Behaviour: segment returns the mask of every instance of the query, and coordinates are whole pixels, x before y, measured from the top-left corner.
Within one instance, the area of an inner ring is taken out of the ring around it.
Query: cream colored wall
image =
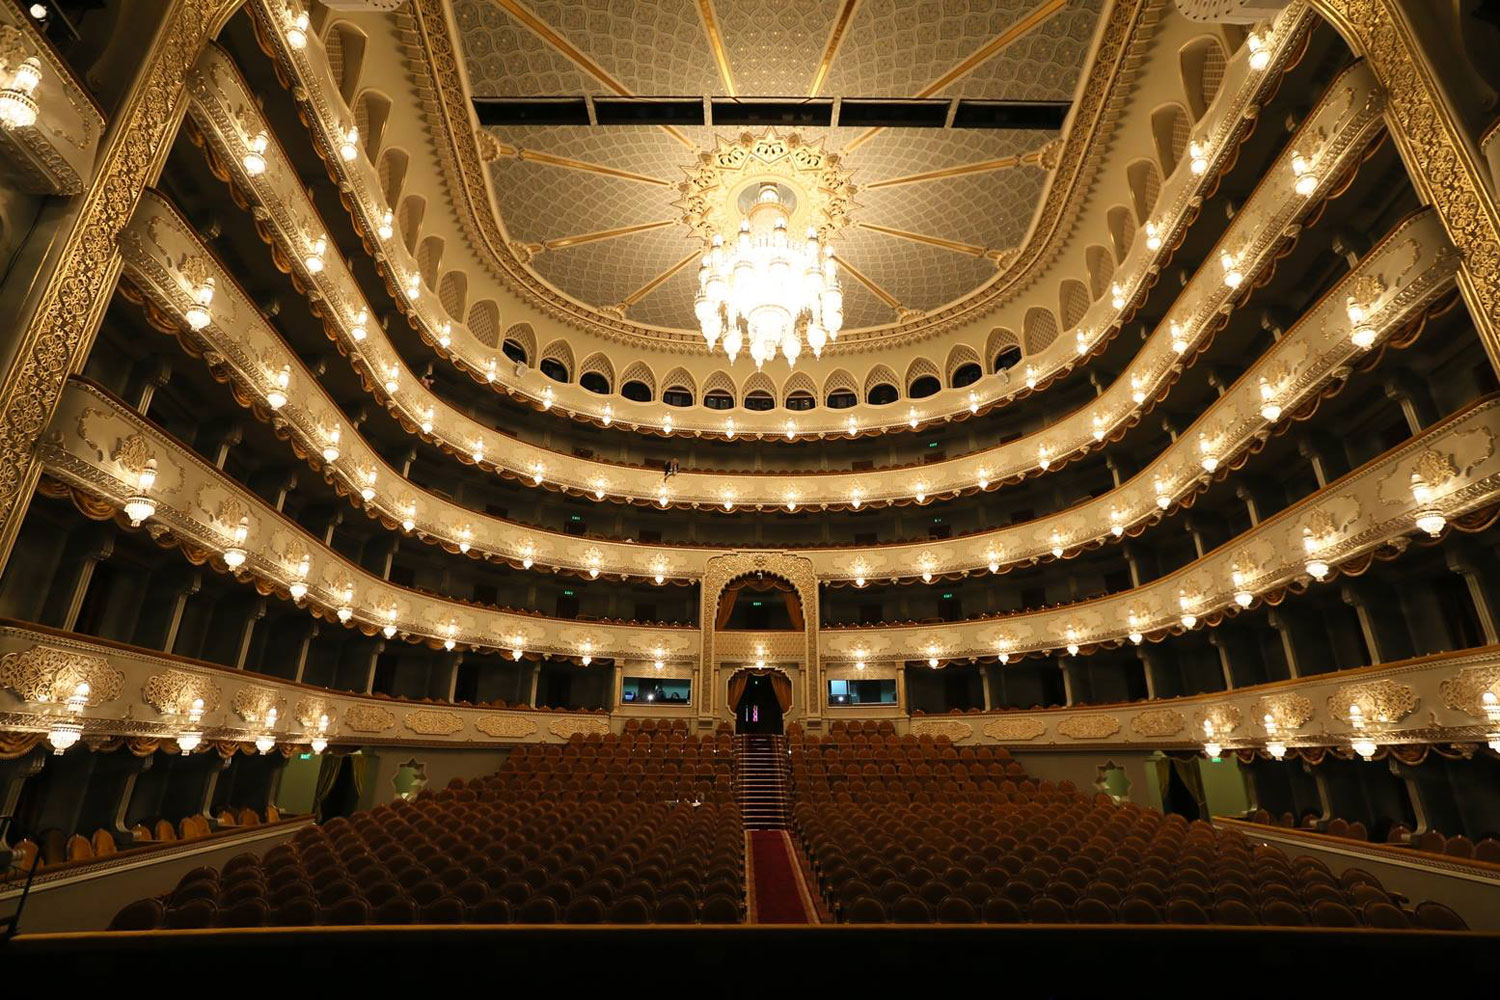
[[[442,789],[454,778],[467,780],[492,774],[498,770],[508,755],[508,750],[452,750],[405,747],[367,747],[363,752],[375,762],[370,767],[368,783],[361,793],[359,808],[364,809],[391,802],[395,797],[394,779],[401,764],[414,760],[423,764],[427,779],[425,789],[435,791]]]

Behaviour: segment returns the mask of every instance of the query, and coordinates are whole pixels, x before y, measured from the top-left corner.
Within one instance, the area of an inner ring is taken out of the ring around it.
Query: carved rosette
[[[1115,716],[1099,713],[1070,716],[1058,722],[1056,729],[1059,733],[1070,738],[1083,740],[1104,739],[1117,734],[1121,728],[1120,722]]]
[[[25,650],[6,654],[0,661],[0,686],[9,689],[24,701],[39,703],[60,703],[72,696],[80,683],[88,683],[90,691],[89,702],[96,705],[115,700],[121,692],[125,675],[102,658],[48,646],[35,645]]]
[[[279,718],[285,713],[285,699],[274,689],[257,686],[248,686],[235,693],[232,703],[234,713],[247,723],[261,723],[266,719],[271,709],[276,709]]]
[[[559,718],[552,721],[549,726],[549,730],[552,735],[565,739],[575,734],[597,734],[602,735],[609,732],[609,723],[607,719],[596,717],[582,717],[578,718]]]
[[[211,713],[219,707],[222,699],[221,687],[208,678],[178,670],[169,669],[148,678],[142,689],[142,698],[159,713],[165,715],[186,716],[190,710],[195,699],[202,699],[204,713]]]
[[[1033,740],[1045,733],[1047,729],[1046,723],[1038,717],[1001,718],[988,721],[982,728],[982,733],[989,738],[1004,742]]]
[[[1138,735],[1151,738],[1161,738],[1174,736],[1182,733],[1186,725],[1186,720],[1182,713],[1172,709],[1154,709],[1141,712],[1132,717],[1130,724],[1131,730]]]
[[[1331,716],[1348,724],[1351,706],[1358,705],[1365,720],[1370,724],[1387,724],[1400,722],[1417,709],[1418,697],[1411,686],[1387,679],[1360,684],[1341,685],[1328,699],[1327,706]]]
[[[396,718],[392,712],[382,707],[374,705],[359,704],[346,709],[344,725],[351,731],[363,733],[381,733],[394,727]]]
[[[495,738],[510,739],[522,738],[535,734],[538,727],[533,720],[516,715],[494,714],[485,714],[474,721],[474,728],[484,734]]]
[[[952,741],[957,742],[973,736],[973,727],[971,723],[947,719],[920,719],[911,721],[909,733],[916,736],[944,736]]]
[[[427,709],[420,709],[406,714],[403,721],[405,728],[414,733],[421,735],[451,735],[463,729],[464,724],[461,717],[455,712]]]
[[[1284,693],[1263,696],[1254,703],[1251,709],[1255,722],[1262,722],[1267,715],[1271,716],[1280,731],[1284,732],[1299,728],[1311,720],[1315,710],[1310,700],[1301,695],[1293,693]]]
[[[1464,667],[1456,676],[1441,682],[1440,691],[1445,706],[1481,719],[1488,719],[1481,699],[1486,690],[1500,694],[1500,666]]]

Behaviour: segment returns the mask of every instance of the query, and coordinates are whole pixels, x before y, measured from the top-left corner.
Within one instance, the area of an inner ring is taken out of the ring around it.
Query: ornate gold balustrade
[[[7,180],[32,194],[74,195],[84,190],[93,176],[94,163],[105,125],[103,113],[86,90],[74,79],[73,74],[17,3],[0,5],[0,72],[8,88],[17,69],[27,58],[35,59],[39,79],[30,95],[32,122],[13,122],[0,127],[0,152],[8,162]]]
[[[575,732],[606,732],[616,720],[604,714],[568,714],[396,701],[334,691],[16,622],[0,622],[0,731],[44,733],[80,680],[90,683],[91,697],[83,719],[85,737],[122,736],[171,741],[185,728],[193,699],[203,698],[204,715],[196,728],[205,740],[248,743],[265,732],[268,709],[275,707],[281,722],[272,733],[282,745],[306,745],[322,714],[328,716],[327,738],[334,745],[402,744],[440,746],[564,740]],[[1183,748],[1201,744],[1204,720],[1213,721],[1226,751],[1265,749],[1265,717],[1270,714],[1288,751],[1330,746],[1346,754],[1355,731],[1348,719],[1348,706],[1359,703],[1366,718],[1387,720],[1365,730],[1383,747],[1428,743],[1474,744],[1489,738],[1481,694],[1500,689],[1500,646],[1438,654],[1214,694],[1129,704],[900,719],[899,725],[915,734],[945,735],[958,742],[992,742],[1032,748]],[[840,719],[890,713],[873,705],[870,712],[840,706]]]
[[[790,420],[797,436],[839,437],[957,419],[1022,398],[1077,366],[1110,338],[1148,289],[1256,119],[1258,103],[1271,93],[1314,19],[1301,3],[1280,16],[1268,38],[1270,56],[1265,70],[1253,70],[1243,49],[1230,59],[1216,97],[1191,136],[1204,149],[1203,171],[1194,173],[1187,158],[1163,181],[1151,221],[1161,243],[1136,238],[1115,273],[1120,292],[1095,301],[1075,329],[1064,330],[1053,344],[1029,358],[1032,378],[1018,371],[986,378],[970,388],[946,389],[914,405],[829,410],[721,413],[698,406],[679,409],[595,395],[576,385],[557,384],[533,369],[514,369],[502,359],[492,386],[568,416],[658,433],[726,436],[784,437]],[[258,30],[300,101],[314,140],[345,194],[353,219],[387,276],[392,295],[431,346],[483,382],[495,351],[474,337],[458,317],[448,317],[432,294],[408,295],[409,281],[419,270],[398,234],[379,236],[387,207],[376,167],[363,151],[347,162],[338,152],[353,114],[344,102],[324,50],[315,37],[299,50],[286,46],[280,5],[264,0],[252,5]],[[1020,330],[1026,290],[1040,279],[1070,227],[1103,231],[1105,206],[1089,197],[1105,132],[1080,125],[1063,145],[1058,173],[1029,244],[1017,249],[1000,278],[983,293],[928,316],[890,328],[846,332],[825,356],[824,367],[850,363],[850,355],[960,332],[975,340],[981,355],[988,330],[1000,325]],[[475,231],[493,224],[480,170],[444,179],[463,188],[462,210],[473,217],[460,227],[471,245],[450,249],[467,255],[471,290],[481,275],[507,291],[521,289],[501,326],[530,321],[542,330],[563,323],[580,359],[597,346],[610,355],[617,373],[648,351],[652,337],[662,345],[665,365],[708,363],[698,337],[609,319],[539,285],[523,266],[492,266],[493,255],[510,253],[503,240],[486,240]],[[1110,108],[1129,93],[1137,64],[1154,56],[1148,51],[1156,20],[1145,5],[1120,4],[1116,9],[1083,105],[1102,121],[1117,116]],[[237,166],[260,124],[227,57],[206,55],[199,72],[216,77],[207,90],[195,84],[195,117],[214,133],[225,165],[246,181]],[[1380,112],[1378,97],[1350,136],[1324,116],[1299,133],[1304,155],[1318,146],[1316,199],[1350,162],[1345,144],[1376,124]],[[1287,156],[1275,165],[1282,228],[1304,210],[1309,197],[1295,194]],[[457,77],[435,80],[441,100],[452,104]],[[1368,79],[1359,71],[1340,82],[1367,97]],[[450,42],[442,31],[422,51],[435,60]],[[458,159],[472,152],[472,137],[438,137],[458,148]],[[1257,240],[1245,237],[1246,266],[1259,266]],[[270,170],[247,189],[260,194],[276,183]],[[1181,329],[1192,339],[1202,335],[1201,327],[1185,321]],[[228,103],[234,114],[208,110],[209,102]],[[317,236],[305,231],[295,234],[296,246]],[[449,203],[428,193],[429,206]],[[942,353],[935,339],[928,353]],[[802,370],[818,366],[805,358]]]
[[[1500,423],[1500,398],[1492,397],[1458,413],[1174,573],[1132,590],[1068,606],[937,626],[887,626],[823,629],[816,639],[822,660],[901,660],[1022,655],[1076,645],[1080,652],[1125,642],[1130,635],[1156,640],[1183,629],[1216,624],[1226,612],[1308,586],[1318,564],[1326,577],[1402,550],[1423,515],[1441,514],[1446,523],[1469,529],[1484,525],[1500,494],[1500,459],[1494,446]],[[145,498],[147,530],[178,543],[189,557],[227,569],[223,554],[234,548],[243,558],[233,572],[267,593],[288,594],[293,583],[305,584],[307,609],[326,618],[342,618],[371,635],[386,628],[419,641],[560,654],[677,660],[697,655],[703,636],[695,629],[565,621],[477,607],[394,586],[342,557],[123,404],[86,382],[71,381],[38,454],[47,472],[95,517]],[[140,477],[149,464],[154,472],[148,485]]]
[[[1350,340],[1347,310],[1351,298],[1365,304],[1374,341],[1380,344],[1410,324],[1451,289],[1456,260],[1431,213],[1412,217],[1396,228],[1158,457],[1119,488],[1049,517],[947,540],[860,548],[801,549],[821,581],[851,582],[998,571],[1063,556],[1142,530],[1256,449],[1287,414],[1306,412],[1344,380],[1365,351]],[[522,526],[472,510],[406,483],[352,427],[341,427],[342,412],[187,224],[157,196],[147,195],[121,243],[128,279],[149,301],[158,319],[233,381],[239,397],[290,437],[298,451],[388,526],[405,528],[448,547],[528,566],[641,578],[699,579],[708,561],[727,550],[712,546],[653,546],[589,539]],[[934,497],[964,490],[939,488],[943,479],[984,460],[972,458],[909,470],[841,476],[738,477],[780,483],[779,489],[801,493],[832,478],[873,485],[881,478],[932,475]],[[552,455],[578,469],[544,473],[548,483],[606,475],[662,483],[659,473]],[[216,281],[211,323],[193,332],[185,320],[192,290],[209,276]],[[1038,440],[1067,441],[1059,424],[995,451],[1035,458]],[[485,457],[509,463],[508,453],[549,454],[493,432]],[[432,438],[442,435],[439,419],[481,426],[449,408],[432,416]],[[1026,475],[997,468],[987,489]],[[261,401],[275,387],[287,402],[274,412]],[[1116,404],[1108,392],[1097,402],[1122,414],[1131,400]],[[321,459],[337,427],[336,459]],[[1071,454],[1101,446],[1090,434]],[[285,370],[286,387],[267,374]],[[709,477],[683,473],[672,481]],[[612,495],[597,488],[587,496]]]
[[[318,730],[333,744],[354,745],[405,743],[432,746],[565,740],[574,733],[607,732],[610,719],[601,714],[539,712],[399,701],[330,690],[20,623],[0,623],[0,730],[43,733],[80,680],[90,685],[90,703],[83,720],[84,736],[121,736],[172,741],[187,728],[199,733],[205,750],[214,740],[249,743],[267,732],[267,712],[275,707],[279,721],[269,730],[281,745],[306,745]],[[201,720],[189,723],[189,712],[195,699],[203,699]]]

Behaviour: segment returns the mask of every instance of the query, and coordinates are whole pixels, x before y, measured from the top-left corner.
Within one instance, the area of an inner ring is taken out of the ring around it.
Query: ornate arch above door
[[[702,633],[698,691],[711,692],[716,702],[721,696],[712,678],[717,666],[715,619],[721,596],[727,586],[739,578],[766,575],[782,578],[793,586],[802,605],[803,619],[800,672],[804,680],[804,690],[800,698],[807,714],[817,715],[818,697],[817,624],[819,620],[818,587],[811,561],[805,557],[783,552],[732,552],[709,561],[700,588],[700,626]],[[709,698],[702,698],[700,712],[708,717],[726,706],[709,703]]]

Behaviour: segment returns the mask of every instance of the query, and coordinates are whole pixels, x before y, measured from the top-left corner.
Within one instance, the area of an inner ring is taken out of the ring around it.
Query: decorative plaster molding
[[[123,673],[113,667],[103,658],[43,645],[33,645],[27,650],[7,654],[0,658],[0,687],[6,687],[26,702],[61,704],[72,696],[80,683],[89,684],[89,704],[99,705],[114,701],[120,695],[124,677]]]
[[[476,730],[489,736],[497,738],[518,739],[530,736],[537,732],[537,725],[533,720],[518,715],[498,714],[487,714],[479,717],[473,723]]]
[[[1150,738],[1164,738],[1178,735],[1185,729],[1186,721],[1182,713],[1174,709],[1163,708],[1147,710],[1136,714],[1131,719],[1129,728],[1138,735]]]
[[[959,742],[973,736],[974,728],[971,723],[950,719],[912,719],[909,731],[914,736],[945,736],[953,742]]]
[[[354,732],[374,734],[382,733],[395,726],[395,716],[391,711],[382,707],[363,704],[357,704],[346,709],[344,723],[345,727]]]
[[[1031,716],[1018,716],[1011,718],[998,718],[987,721],[982,728],[983,734],[998,741],[1005,742],[1034,740],[1047,732],[1047,725],[1042,719]]]
[[[161,714],[171,716],[186,716],[196,699],[202,699],[204,713],[208,714],[217,710],[222,700],[222,688],[208,677],[173,669],[169,669],[148,678],[142,692],[143,700]]]
[[[419,709],[406,713],[403,722],[405,728],[420,735],[451,735],[463,729],[465,723],[455,712],[432,709]]]
[[[1059,734],[1075,739],[1085,740],[1104,739],[1114,735],[1120,731],[1121,727],[1119,719],[1112,715],[1098,713],[1066,716],[1056,724],[1056,729]]]
[[[549,723],[548,730],[552,735],[565,739],[577,734],[589,735],[594,734],[602,735],[610,731],[609,719],[591,716],[576,717],[570,716],[556,718]]]

